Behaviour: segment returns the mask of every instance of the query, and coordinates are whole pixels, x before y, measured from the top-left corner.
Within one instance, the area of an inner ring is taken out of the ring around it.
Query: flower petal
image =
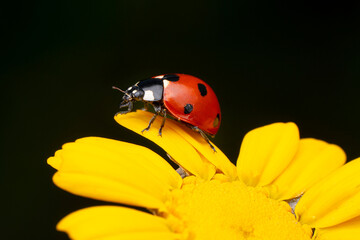
[[[195,148],[183,137],[179,133],[181,126],[173,120],[167,119],[162,132],[162,137],[157,134],[161,124],[162,117],[158,116],[152,125],[149,131],[144,131],[142,134],[142,130],[146,127],[153,114],[146,111],[139,111],[135,112],[131,112],[123,115],[117,114],[114,119],[121,125],[145,137],[154,142],[165,150],[177,164],[181,165],[185,170],[195,175],[207,180],[214,176],[216,170],[214,165],[203,159]],[[194,132],[193,134],[198,134]]]
[[[327,228],[317,230],[316,240],[350,240],[358,239],[360,235],[360,216],[358,217],[350,220],[344,223]]]
[[[135,232],[131,232],[133,233],[123,233],[110,236],[95,238],[91,238],[91,240],[147,240],[151,239],[162,240],[176,240],[181,238],[177,235],[173,233],[163,232],[139,232],[141,233]]]
[[[103,200],[129,204],[152,208],[157,208],[162,206],[162,202],[166,200],[169,190],[180,187],[182,183],[182,179],[170,165],[163,159],[155,153],[148,149],[137,145],[103,138],[90,137],[77,140],[75,143],[69,143],[64,145],[62,150],[56,152],[55,157],[50,158],[49,162],[53,164],[54,162],[59,172],[55,174],[54,181],[58,186],[72,193]]]
[[[336,225],[344,222],[360,215],[360,158],[352,161],[343,166],[332,173],[317,184],[310,188],[302,197],[295,208],[295,212],[301,223],[304,223],[317,228],[324,228]]]
[[[289,123],[276,123],[255,129],[246,134],[242,143],[239,156],[237,162],[237,169],[239,178],[250,186],[264,186],[272,182],[288,165],[297,151],[299,140],[299,132],[297,126],[291,122]]]
[[[69,192],[74,194],[99,200],[131,205],[143,207],[151,209],[164,209],[163,200],[158,198],[155,196],[123,183],[102,177],[94,176],[85,174],[75,173],[57,172],[53,178],[55,185]]]
[[[54,157],[50,157],[47,159],[47,163],[53,167],[54,169],[58,170],[60,167],[62,161],[60,156],[59,158],[59,155],[61,151],[62,150],[59,150],[55,152],[55,156]]]
[[[112,206],[99,206],[82,209],[72,213],[65,217],[57,224],[57,230],[67,232],[71,239],[86,240],[98,240],[102,239],[107,240],[114,239],[154,239],[149,236],[156,237],[155,239],[176,239],[176,235],[169,228],[166,223],[165,219],[147,213],[124,207]]]
[[[160,156],[154,152],[147,148],[138,145],[110,139],[94,137],[89,137],[76,140],[79,143],[84,143],[93,147],[99,146],[115,154],[118,154],[118,156],[128,157],[129,158],[127,162],[132,168],[136,164],[136,170],[139,170],[139,168],[143,168],[153,177],[159,178],[159,180],[162,184],[164,183],[168,184],[173,188],[178,188],[182,185],[182,180],[178,173],[173,169],[171,165]]]
[[[234,180],[237,178],[237,171],[235,166],[217,146],[212,143],[216,150],[216,153],[210,148],[208,143],[201,137],[201,135],[195,132],[189,128],[184,126],[180,126],[176,125],[175,129],[172,123],[169,127],[175,131],[185,139],[202,155],[218,169],[227,176]]]
[[[270,194],[273,199],[285,200],[297,197],[304,193],[307,189],[338,168],[344,164],[346,160],[346,156],[343,150],[338,146],[333,144],[329,144],[323,141],[309,138],[300,140],[299,148],[294,158],[281,175],[269,186],[270,190]]]

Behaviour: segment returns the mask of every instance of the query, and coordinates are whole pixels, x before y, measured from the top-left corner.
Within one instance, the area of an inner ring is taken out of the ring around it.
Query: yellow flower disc
[[[295,216],[291,213],[291,209],[287,203],[268,198],[266,194],[258,188],[249,187],[240,181],[226,182],[219,180],[203,181],[199,181],[194,177],[189,177],[184,179],[184,184],[182,189],[174,190],[166,205],[169,210],[169,215],[166,216],[173,227],[173,231],[185,233],[187,239],[206,240],[213,239],[240,240],[244,239],[251,240],[269,239],[274,240],[307,240],[311,239],[312,233],[311,229],[307,226],[303,225],[296,221]]]

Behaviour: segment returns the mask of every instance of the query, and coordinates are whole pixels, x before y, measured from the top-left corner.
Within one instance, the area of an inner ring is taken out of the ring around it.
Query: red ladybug
[[[221,119],[220,105],[214,92],[209,85],[199,78],[186,74],[164,74],[140,81],[130,87],[125,91],[115,87],[112,88],[122,91],[124,94],[120,107],[121,108],[127,107],[127,110],[118,112],[118,114],[125,114],[133,110],[133,101],[143,101],[146,107],[149,102],[154,108],[155,112],[148,125],[143,131],[148,131],[158,114],[164,116],[159,132],[160,137],[165,123],[165,119],[168,114],[175,118],[185,123],[194,130],[200,133],[210,145],[215,152],[215,148],[210,143],[205,133],[214,137],[220,127]]]

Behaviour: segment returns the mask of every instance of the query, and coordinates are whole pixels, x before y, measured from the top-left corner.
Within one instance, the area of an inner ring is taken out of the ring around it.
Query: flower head
[[[83,138],[65,145],[47,160],[57,171],[53,179],[55,184],[65,190],[78,195],[111,202],[147,208],[150,212],[144,212],[127,207],[112,205],[87,208],[75,212],[62,219],[57,226],[58,230],[67,232],[72,239],[90,240],[111,239],[237,239],[301,239],[352,239],[360,234],[360,178],[358,174],[360,170],[360,159],[354,160],[344,166],[346,155],[340,147],[315,139],[300,139],[297,126],[293,123],[276,123],[252,130],[244,138],[236,166],[231,163],[217,146],[215,153],[200,135],[172,120],[167,121],[161,138],[157,131],[162,119],[157,119],[150,130],[142,135],[163,148],[174,162],[178,164],[187,176],[183,178],[161,157],[147,148],[133,144],[108,139],[93,137]],[[140,134],[151,115],[143,110],[114,117],[118,123]]]

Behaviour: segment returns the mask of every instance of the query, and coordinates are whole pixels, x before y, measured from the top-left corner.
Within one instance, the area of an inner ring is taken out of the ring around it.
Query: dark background
[[[55,187],[51,181],[54,170],[46,164],[46,159],[65,143],[86,136],[99,136],[138,143],[165,155],[155,144],[117,125],[113,119],[122,95],[110,88],[114,85],[124,89],[138,81],[150,76],[173,72],[188,73],[202,78],[213,87],[220,101],[223,117],[222,126],[214,142],[225,152],[232,161],[236,161],[242,138],[246,132],[256,127],[277,121],[293,121],[298,124],[302,137],[315,137],[343,146],[350,160],[360,155],[359,94],[360,61],[359,4],[334,1],[315,4],[311,1],[298,1],[290,4],[285,1],[228,1],[224,0],[186,1],[129,0],[125,1],[34,1],[9,3],[0,7],[1,19],[1,63],[0,68],[1,90],[1,201],[3,221],[1,235],[3,239],[67,239],[66,235],[55,231],[55,225],[63,216],[77,209],[104,203],[72,195]]]

